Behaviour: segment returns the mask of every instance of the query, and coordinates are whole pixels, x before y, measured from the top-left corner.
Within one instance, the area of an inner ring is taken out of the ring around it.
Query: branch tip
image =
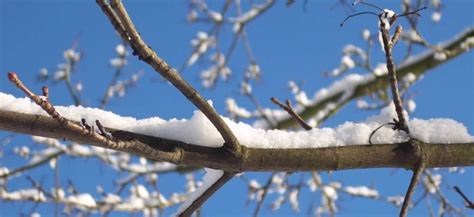
[[[16,83],[18,81],[18,77],[16,73],[14,72],[8,72],[8,78],[11,82]]]

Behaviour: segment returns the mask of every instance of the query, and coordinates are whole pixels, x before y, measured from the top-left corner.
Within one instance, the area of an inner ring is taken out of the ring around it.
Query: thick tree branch
[[[444,50],[446,53],[446,59],[442,60],[435,58],[435,51],[432,50],[422,54],[413,57],[402,63],[397,65],[397,74],[399,77],[403,77],[410,73],[412,73],[418,78],[430,70],[440,65],[445,63],[462,54],[471,50],[474,44],[468,42],[468,39],[474,37],[474,27],[470,27],[448,42],[441,43],[439,46],[440,50]],[[389,83],[385,75],[375,77],[355,86],[353,91],[348,96],[346,91],[342,90],[318,101],[311,105],[306,106],[303,111],[299,111],[299,115],[304,119],[308,119],[314,116],[319,112],[325,110],[328,105],[335,104],[336,106],[323,119],[327,118],[332,114],[354,99],[363,96],[369,95],[378,90],[388,87]],[[291,117],[286,118],[286,119],[278,121],[275,128],[282,129],[298,125],[297,122]]]
[[[230,129],[223,120],[209,103],[188,83],[169,65],[162,59],[147,45],[138,32],[128,14],[128,13],[120,0],[110,0],[110,6],[103,0],[98,0],[97,3],[102,9],[107,16],[114,27],[120,34],[122,39],[129,42],[134,52],[134,55],[138,55],[139,59],[145,62],[158,72],[178,89],[183,95],[206,115],[206,116],[216,128],[225,140],[224,147],[229,150],[234,154],[238,154],[239,150],[239,144],[237,139]]]
[[[242,147],[242,155],[233,155],[228,152],[223,152],[221,148],[210,148],[167,139],[160,138],[107,128],[105,129],[111,133],[116,141],[112,146],[109,141],[83,135],[82,131],[66,128],[57,121],[50,117],[7,111],[0,111],[0,130],[39,136],[69,140],[83,144],[89,144],[97,146],[135,154],[159,161],[164,161],[184,166],[205,167],[224,170],[230,172],[253,171],[284,171],[339,170],[369,168],[411,168],[418,163],[419,158],[413,153],[402,149],[406,144],[355,145],[338,147],[318,148],[283,149],[265,149]],[[474,166],[474,142],[458,144],[428,144],[422,143],[426,157],[426,168],[439,167],[468,166]]]

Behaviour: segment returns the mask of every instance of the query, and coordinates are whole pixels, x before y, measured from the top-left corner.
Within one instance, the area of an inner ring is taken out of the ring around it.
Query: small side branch
[[[298,122],[300,126],[306,130],[310,130],[313,128],[305,122],[293,108],[290,101],[287,98],[285,101],[286,105],[285,105],[279,101],[279,100],[274,97],[272,97],[271,100],[274,104],[278,105],[279,107],[283,109],[293,118]]]
[[[39,96],[35,94],[24,85],[15,72],[8,72],[8,79],[17,87],[21,90],[34,102],[39,106],[52,118],[59,123],[58,127],[63,128],[63,130],[74,132],[76,136],[85,137],[93,143],[98,144],[102,147],[112,149],[125,149],[132,143],[113,139],[107,134],[99,122],[97,122],[101,131],[100,135],[94,131],[94,127],[88,125],[83,119],[82,124],[69,120],[61,115],[56,109],[53,104],[51,104],[47,97],[48,97],[49,93],[48,88],[45,86],[42,88],[43,96]],[[65,135],[62,139],[66,139]],[[42,127],[40,130],[44,130]],[[40,125],[38,126],[45,127]]]
[[[184,217],[191,216],[194,212],[202,206],[205,201],[211,197],[211,196],[234,176],[234,173],[223,172],[221,176],[215,180],[205,180],[207,179],[211,179],[214,177],[205,177],[212,172],[208,172],[204,177],[204,182],[209,181],[215,181],[209,186],[201,186],[208,189],[203,189],[201,193],[199,187],[194,193],[199,194],[193,197],[193,195],[183,204],[183,208],[181,206],[175,216]],[[215,173],[214,171],[211,173]],[[213,175],[208,175],[211,176]]]
[[[421,175],[424,169],[424,166],[420,165],[414,170],[410,183],[410,184],[405,195],[404,200],[400,213],[399,217],[405,217],[407,214],[410,203],[412,196],[421,177]]]
[[[402,102],[398,88],[398,83],[397,79],[396,70],[392,56],[392,48],[394,44],[393,42],[397,42],[398,36],[401,32],[401,27],[397,27],[394,36],[390,40],[389,31],[383,26],[384,22],[380,21],[381,25],[380,30],[382,37],[385,54],[388,73],[392,94],[393,100],[398,118],[398,119],[395,123],[396,128],[405,132],[409,135],[409,131],[408,127],[407,122],[403,113],[403,109]]]
[[[474,209],[474,203],[462,192],[458,186],[454,186],[455,191],[463,198],[466,204],[466,207],[470,209]]]

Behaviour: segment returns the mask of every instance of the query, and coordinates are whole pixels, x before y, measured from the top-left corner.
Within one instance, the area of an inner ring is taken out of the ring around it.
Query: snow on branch
[[[237,156],[229,155],[221,151],[222,139],[217,131],[205,116],[197,110],[189,120],[180,120],[174,119],[167,121],[157,117],[138,120],[131,117],[122,117],[111,112],[78,106],[56,106],[56,111],[71,121],[78,121],[84,118],[88,123],[98,119],[113,136],[114,146],[108,146],[101,141],[84,135],[82,131],[76,131],[65,128],[57,121],[47,116],[45,112],[27,98],[17,98],[0,92],[0,129],[9,131],[56,138],[65,138],[69,140],[136,154],[152,159],[183,165],[198,166],[223,169],[229,171],[256,170],[279,170],[286,171],[318,169],[322,170],[380,167],[402,167],[409,166],[412,159],[409,154],[400,159],[393,150],[400,143],[408,139],[391,129],[382,129],[373,137],[374,146],[366,145],[371,132],[382,123],[392,120],[396,115],[392,106],[382,110],[380,115],[369,117],[366,121],[357,123],[347,122],[334,128],[314,128],[308,131],[291,132],[280,130],[269,130],[259,129],[243,123],[236,123],[226,119],[226,123],[236,134],[246,152],[246,156]],[[472,165],[472,158],[463,158],[474,151],[472,144],[474,139],[463,125],[450,119],[433,119],[429,120],[409,119],[411,136],[426,143],[427,149],[432,149],[436,160],[428,163],[427,167],[438,167]],[[456,162],[446,160],[453,152],[458,154]],[[441,146],[448,146],[454,151],[449,153],[441,150]],[[341,156],[335,160],[334,154]],[[373,161],[367,160],[373,155]],[[465,150],[461,151],[462,146]]]
[[[358,74],[349,74],[341,79],[336,81],[331,86],[322,89],[315,93],[314,97],[304,106],[297,106],[295,109],[303,119],[307,120],[313,118],[319,119],[316,121],[321,121],[329,117],[335,111],[336,111],[352,100],[359,97],[368,95],[383,88],[385,88],[390,84],[386,79],[387,71],[384,64],[374,70],[375,74],[362,75]],[[462,54],[471,50],[474,45],[474,27],[471,27],[459,33],[454,39],[438,44],[436,50],[430,49],[425,52],[407,59],[403,62],[397,65],[397,75],[401,78],[407,75],[415,75],[417,79],[430,70]],[[279,113],[279,115],[272,117],[276,119],[277,123],[275,128],[282,129],[297,125],[296,121],[286,113]],[[258,120],[255,125],[263,127],[269,127],[265,120]],[[442,50],[445,55],[440,59],[438,50]]]
[[[256,128],[241,122],[237,123],[222,117],[243,144],[248,147],[269,149],[286,148],[319,148],[335,146],[358,145],[367,143],[370,133],[382,123],[390,122],[396,115],[392,105],[382,110],[380,114],[369,118],[363,122],[347,122],[334,128],[315,128],[308,131],[301,131],[293,132],[282,130],[268,130]],[[98,120],[107,127],[152,136],[194,144],[207,147],[221,147],[224,142],[217,131],[206,117],[199,111],[195,111],[191,119],[177,119],[165,120],[158,117],[152,117],[144,119],[136,119],[132,117],[123,117],[109,111],[79,106],[55,106],[56,110],[67,119],[79,122],[83,118],[88,123],[92,123]],[[451,143],[474,142],[473,138],[462,124],[450,119],[432,119],[428,120],[412,119],[409,123],[413,137],[422,141],[432,143]],[[29,114],[47,115],[42,109],[27,98],[16,98],[11,95],[0,92],[0,111],[12,111]],[[403,142],[406,138],[401,134],[390,129],[381,129],[373,138],[374,144],[394,143]],[[188,132],[183,135],[183,131]]]

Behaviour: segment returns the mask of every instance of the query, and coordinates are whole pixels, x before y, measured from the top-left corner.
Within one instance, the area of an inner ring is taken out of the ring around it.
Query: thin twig
[[[253,214],[253,217],[257,217],[261,207],[262,206],[267,195],[269,189],[272,183],[273,178],[275,177],[277,173],[275,172],[273,172],[271,176],[268,179],[266,184],[262,188],[263,190],[261,198],[259,202],[258,202]]]
[[[224,172],[224,174],[202,194],[195,200],[193,202],[188,208],[178,215],[180,217],[184,217],[191,216],[196,210],[202,206],[202,204],[227,182],[232,179],[232,177],[236,174],[232,173]]]
[[[93,126],[89,126],[83,121],[82,125],[79,123],[71,121],[62,116],[49,101],[47,98],[38,96],[35,94],[24,85],[15,72],[9,72],[8,77],[11,82],[21,90],[34,102],[38,105],[50,116],[56,121],[65,129],[83,136],[87,135],[92,142],[102,147],[116,150],[121,149],[125,149],[133,145],[130,142],[121,140],[114,139],[98,134],[94,132]],[[47,88],[43,87],[43,94],[45,94]]]
[[[12,72],[9,72],[8,75],[9,80],[13,83],[21,90],[33,101],[52,117],[58,121],[62,124],[67,124],[67,119],[63,118],[56,110],[52,104],[46,99],[44,99],[38,96],[29,90],[21,81],[18,77],[16,73]],[[43,87],[42,90],[43,90],[43,94],[47,95],[47,87]]]
[[[369,144],[371,145],[373,144],[371,140],[373,136],[378,130],[387,125],[389,125],[393,123],[385,123],[381,125],[380,126],[373,130],[369,136]]]
[[[272,96],[271,101],[274,103],[284,110],[300,124],[300,126],[306,130],[310,130],[313,128],[305,122],[298,114],[299,113],[295,112],[292,106],[290,101],[287,99],[286,101],[285,99],[286,105],[282,104],[279,100]]]
[[[384,21],[380,20],[381,25],[380,26],[380,31],[382,36],[385,54],[389,79],[391,87],[392,95],[394,104],[398,119],[395,123],[398,129],[403,131],[409,134],[409,130],[408,127],[407,122],[403,113],[402,101],[400,95],[398,88],[398,83],[396,75],[396,68],[392,56],[392,45],[390,41],[389,31],[384,27]]]
[[[466,204],[466,207],[472,209],[474,209],[474,203],[470,201],[468,197],[462,192],[458,186],[454,186],[455,191],[463,198]]]
[[[44,157],[40,160],[36,161],[30,163],[19,167],[7,173],[4,173],[0,175],[0,178],[4,178],[12,176],[34,168],[42,165],[49,162],[51,160],[60,156],[66,152],[63,150],[57,150],[53,152]]]
[[[421,165],[417,166],[417,167],[413,173],[410,183],[410,184],[405,195],[404,200],[399,216],[401,217],[405,217],[407,214],[408,209],[410,204],[411,198],[419,181],[419,180],[424,169],[424,166]]]

